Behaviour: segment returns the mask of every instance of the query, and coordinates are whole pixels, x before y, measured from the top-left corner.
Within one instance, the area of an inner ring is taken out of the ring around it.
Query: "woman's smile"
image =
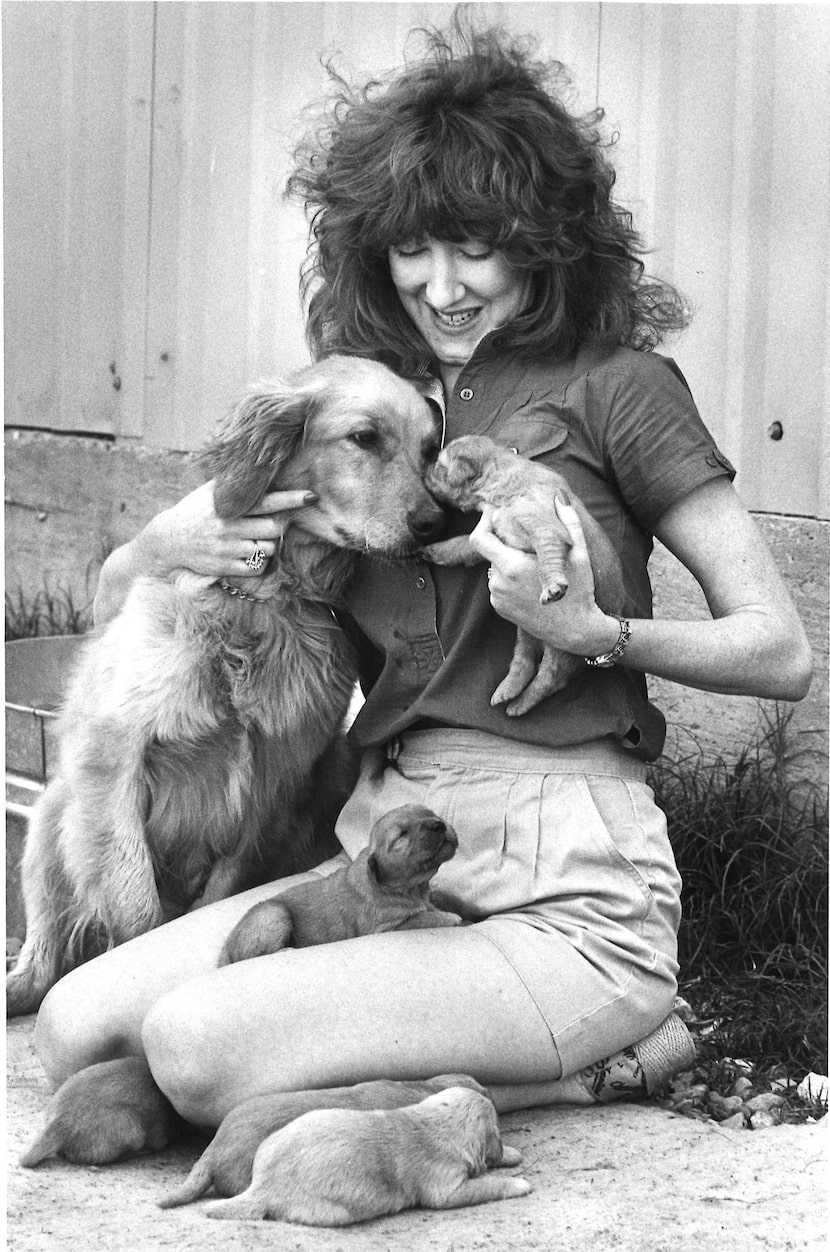
[[[529,277],[515,270],[500,251],[494,250],[482,241],[470,240],[454,243],[427,238],[389,248],[389,261],[391,277],[406,312],[440,362],[445,381],[452,381],[483,338],[518,315],[528,302]]]

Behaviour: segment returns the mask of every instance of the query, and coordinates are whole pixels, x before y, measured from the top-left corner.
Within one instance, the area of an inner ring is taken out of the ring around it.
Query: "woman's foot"
[[[691,1067],[696,1057],[696,1049],[690,1033],[677,1014],[671,1013],[649,1036],[610,1057],[596,1062],[580,1071],[569,1080],[574,1089],[575,1103],[603,1103],[625,1098],[632,1099],[641,1098],[655,1093],[675,1074]]]

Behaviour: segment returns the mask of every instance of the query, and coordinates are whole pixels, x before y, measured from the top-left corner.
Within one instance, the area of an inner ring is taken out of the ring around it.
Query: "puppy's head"
[[[443,1121],[445,1128],[445,1142],[453,1147],[470,1166],[473,1177],[482,1172],[488,1165],[497,1164],[502,1161],[502,1145],[495,1107],[489,1097],[475,1090],[454,1086],[429,1097],[417,1107]]]
[[[431,810],[418,805],[406,805],[390,811],[375,823],[370,835],[370,852],[368,860],[368,873],[382,886],[406,889],[420,886],[428,882],[440,866],[454,855],[458,845],[457,835],[451,827]]]
[[[424,474],[437,454],[441,436],[435,414],[415,387],[376,362],[333,355],[296,373],[287,383],[263,384],[251,392],[237,407],[201,458],[208,474],[215,478],[214,499],[218,515],[233,518],[249,513],[268,491],[307,489],[317,494],[318,502],[291,516],[291,526],[341,548],[407,556],[440,533],[445,514],[423,485]]]
[[[494,441],[484,436],[463,436],[450,442],[440,453],[434,464],[428,469],[425,481],[429,489],[436,498],[463,511],[471,511],[479,506],[484,477],[494,461],[504,452]]]

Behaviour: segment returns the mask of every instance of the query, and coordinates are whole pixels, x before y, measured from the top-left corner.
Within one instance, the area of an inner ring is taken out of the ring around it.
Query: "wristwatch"
[[[623,619],[617,619],[619,623],[619,636],[615,645],[610,651],[595,657],[584,657],[585,662],[589,667],[606,668],[612,667],[623,655],[631,636],[630,621]]]

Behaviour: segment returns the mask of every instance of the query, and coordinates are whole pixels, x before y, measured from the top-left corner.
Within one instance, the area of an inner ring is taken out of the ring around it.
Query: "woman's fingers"
[[[306,490],[292,490],[290,491],[277,491],[266,494],[257,506],[251,509],[250,516],[258,516],[283,512],[307,507],[317,502],[319,498],[314,492]]]

